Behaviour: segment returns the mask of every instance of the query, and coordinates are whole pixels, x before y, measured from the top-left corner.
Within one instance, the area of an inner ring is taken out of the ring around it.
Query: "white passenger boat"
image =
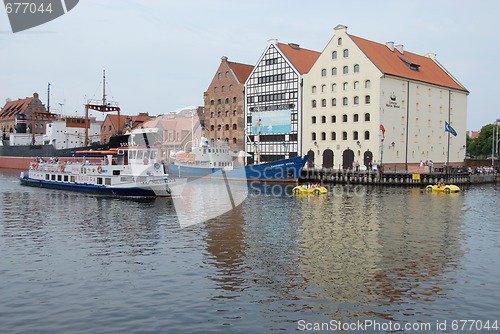
[[[179,181],[168,177],[164,167],[158,160],[158,150],[147,146],[132,146],[101,151],[78,151],[77,155],[81,157],[81,161],[75,162],[64,162],[56,158],[49,161],[38,159],[30,164],[29,171],[21,173],[20,180],[21,184],[29,186],[77,191],[97,194],[119,196],[154,197],[171,195],[171,188]]]

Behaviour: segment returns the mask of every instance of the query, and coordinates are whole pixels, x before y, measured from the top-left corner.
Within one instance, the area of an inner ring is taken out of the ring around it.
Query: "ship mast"
[[[89,101],[85,106],[85,146],[89,146],[89,136],[88,131],[90,126],[89,121],[89,117],[88,115],[89,109],[101,112],[117,112],[118,116],[118,127],[120,127],[120,108],[116,102],[111,102],[107,101],[106,96],[106,87],[105,89],[106,81],[105,70],[103,70],[103,94],[102,101]]]

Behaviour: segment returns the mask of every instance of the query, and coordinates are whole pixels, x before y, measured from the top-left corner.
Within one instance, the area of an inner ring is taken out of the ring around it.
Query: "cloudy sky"
[[[51,82],[51,108],[61,109],[64,114],[83,114],[83,105],[86,99],[101,97],[103,68],[107,74],[108,99],[120,102],[124,114],[146,112],[155,115],[194,105],[203,105],[203,93],[209,85],[219,65],[221,56],[226,56],[232,61],[250,64],[255,64],[267,45],[268,39],[275,38],[284,43],[295,42],[306,48],[322,51],[332,36],[334,27],[339,24],[348,25],[348,33],[381,43],[389,41],[404,45],[407,51],[424,55],[430,52],[436,53],[439,61],[470,91],[468,102],[468,130],[476,130],[500,117],[500,111],[495,96],[500,93],[498,58],[500,22],[500,2],[493,0],[466,1],[462,0],[379,1],[285,0],[220,1],[216,0],[81,0],[75,8],[60,18],[30,30],[13,34],[5,10],[0,10],[0,104],[4,104],[5,99],[23,98],[39,91],[43,103],[47,102],[47,84]]]

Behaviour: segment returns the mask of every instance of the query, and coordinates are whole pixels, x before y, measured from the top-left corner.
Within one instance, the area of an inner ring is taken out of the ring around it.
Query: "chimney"
[[[227,62],[228,59],[227,56],[222,56],[221,59],[222,62]]]
[[[392,53],[394,50],[394,42],[390,41],[391,42],[386,42],[386,46],[391,50]]]
[[[400,45],[396,45],[395,48],[396,49],[402,54],[404,54],[404,47],[401,43]]]
[[[300,45],[296,43],[288,43],[289,46],[294,49],[298,50],[300,49]]]

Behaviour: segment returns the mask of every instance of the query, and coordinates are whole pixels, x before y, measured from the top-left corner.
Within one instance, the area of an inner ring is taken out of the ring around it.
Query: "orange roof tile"
[[[0,119],[13,119],[14,115],[19,113],[24,112],[29,103],[33,100],[33,97],[28,97],[24,99],[19,99],[14,101],[10,101],[6,103],[4,107],[1,110],[0,115]]]
[[[241,83],[245,83],[247,79],[251,73],[254,67],[253,65],[249,65],[240,63],[232,62],[228,61],[228,64],[233,71],[236,76],[237,80]]]
[[[364,39],[353,35],[349,35],[354,42],[374,64],[382,73],[387,74],[441,86],[468,92],[468,91],[434,60],[428,57],[419,55],[405,51],[402,55],[396,48],[392,52],[386,45]],[[419,70],[411,70],[407,63],[415,64]]]
[[[302,48],[295,44],[289,44],[277,43],[277,45],[284,54],[297,70],[302,74],[308,73],[311,68],[319,57],[321,53],[316,51],[311,50]]]

